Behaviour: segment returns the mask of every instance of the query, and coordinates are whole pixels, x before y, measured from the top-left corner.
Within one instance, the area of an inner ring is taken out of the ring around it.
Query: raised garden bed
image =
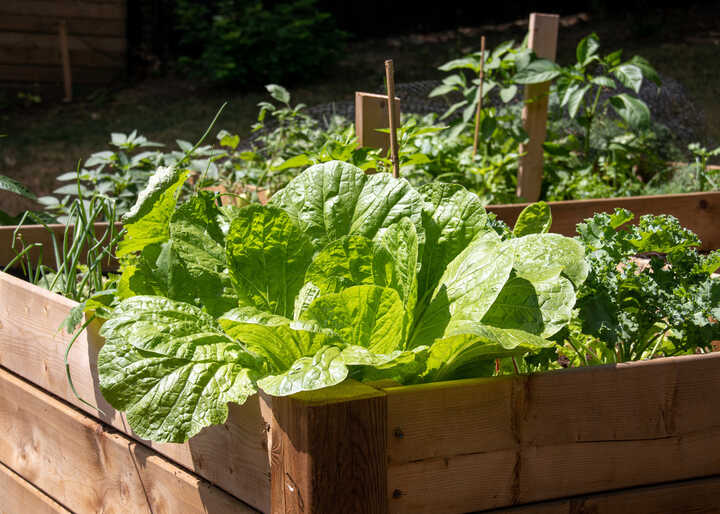
[[[12,497],[11,510],[36,505],[39,512],[92,512],[105,509],[162,512],[339,512],[464,512],[524,505],[518,512],[656,512],[709,511],[720,502],[720,457],[715,450],[720,443],[720,354],[698,355],[521,376],[474,379],[415,386],[371,385],[348,382],[332,389],[285,398],[253,398],[242,406],[232,405],[227,423],[205,430],[186,444],[160,444],[137,440],[121,415],[104,402],[97,388],[96,354],[102,343],[94,326],[78,339],[68,358],[78,394],[103,409],[105,416],[75,399],[66,380],[63,357],[69,336],[56,330],[75,302],[0,273],[0,498]]]

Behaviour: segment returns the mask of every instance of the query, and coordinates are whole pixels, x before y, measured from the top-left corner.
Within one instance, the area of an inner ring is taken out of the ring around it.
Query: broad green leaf
[[[420,267],[419,258],[419,245],[417,232],[412,222],[408,218],[404,218],[390,227],[382,234],[380,242],[382,249],[376,253],[375,261],[385,261],[386,265],[378,269],[383,275],[376,277],[376,284],[389,287],[397,291],[405,307],[406,312],[412,313],[417,302],[418,288],[418,272]]]
[[[619,66],[614,70],[614,74],[622,84],[638,93],[642,84],[643,78],[643,74],[640,68],[632,64],[624,64]]]
[[[378,252],[381,248],[371,240],[361,236],[344,236],[331,242],[317,254],[309,266],[305,275],[305,282],[311,282],[318,288],[321,295],[339,292],[349,287],[364,284],[386,285],[384,278],[386,272],[383,268],[392,265],[392,257],[385,252]]]
[[[456,69],[460,69],[464,68],[469,69],[475,71],[479,71],[479,59],[471,57],[462,57],[464,58],[455,59],[448,62],[437,68],[442,71],[450,71]]]
[[[293,320],[299,320],[302,315],[309,306],[321,293],[320,289],[311,282],[306,282],[299,292],[295,300],[293,315]]]
[[[518,87],[513,84],[509,86],[500,90],[500,96],[503,102],[506,103],[510,102],[514,98],[517,93]]]
[[[279,374],[267,376],[258,381],[258,386],[268,394],[275,396],[288,396],[303,391],[309,391],[332,386],[343,382],[348,374],[348,369],[343,361],[340,348],[333,346],[324,346],[313,355],[296,360],[287,371]]]
[[[415,324],[411,338],[409,348],[430,344],[435,338],[443,337],[451,319],[480,320],[492,305],[509,277],[513,266],[515,251],[514,246],[501,243],[497,235],[493,232],[478,238],[449,263],[437,285],[428,304],[422,302],[418,305]]]
[[[554,79],[562,74],[562,70],[560,66],[549,60],[543,59],[539,59],[532,62],[519,71],[514,77],[513,81],[518,84],[531,84],[547,82]]]
[[[36,195],[29,190],[26,186],[15,180],[3,175],[0,175],[0,190],[7,191],[18,195],[24,198],[31,200],[37,200]]]
[[[531,234],[526,236],[506,241],[502,244],[514,247],[516,254],[514,262],[514,269],[519,277],[526,278],[534,283],[541,282],[556,277],[562,273],[577,287],[583,283],[588,273],[588,266],[585,260],[585,250],[583,244],[576,240],[557,234]]]
[[[576,49],[576,54],[577,62],[583,66],[586,66],[598,52],[600,46],[598,36],[594,33],[587,36],[580,41]]]
[[[552,223],[552,217],[550,208],[546,203],[541,201],[529,205],[523,209],[518,217],[513,230],[514,237],[520,237],[531,234],[548,233]]]
[[[508,280],[490,309],[482,319],[483,324],[490,325],[498,328],[522,330],[543,337],[550,337],[569,323],[576,300],[575,291],[572,283],[567,278],[560,276],[550,278],[543,281],[530,281],[524,278],[515,276]]]
[[[284,373],[299,359],[303,357],[311,357],[323,347],[329,344],[341,344],[340,338],[330,332],[320,330],[311,324],[292,321],[281,316],[270,314],[252,307],[240,307],[224,314],[218,321],[220,325],[229,336],[242,343],[252,352],[263,357],[271,373]]]
[[[376,354],[361,346],[348,346],[342,350],[342,359],[347,366],[351,366],[351,377],[359,380],[372,381],[391,379],[403,383],[413,379],[421,374],[424,370],[428,352],[428,347],[420,347],[405,351],[398,350],[387,354]]]
[[[98,371],[101,392],[106,400],[114,407],[125,412],[129,423],[135,433],[143,438],[166,442],[183,442],[206,426],[225,422],[228,413],[227,402],[242,403],[256,391],[254,384],[256,360],[239,344],[222,332],[212,317],[193,306],[159,297],[137,296],[122,302],[100,329],[105,342],[98,355]]]
[[[269,84],[265,86],[267,90],[274,99],[283,103],[287,104],[290,100],[290,94],[288,90],[281,86],[276,84]]]
[[[304,276],[312,258],[313,250],[310,240],[283,210],[273,207],[262,206],[255,204],[241,210],[233,221],[226,239],[226,255],[230,275],[241,305],[250,305],[269,312],[290,318],[293,314],[295,298],[304,284]]]
[[[345,344],[365,347],[374,353],[384,354],[403,348],[406,337],[407,323],[406,314],[401,299],[394,289],[370,285],[352,286],[339,293],[320,296],[312,303],[304,313],[302,319],[315,323],[323,329],[329,329],[338,335]]]
[[[176,293],[176,298],[206,307],[209,313],[217,316],[237,305],[237,296],[232,286],[228,272],[225,253],[225,238],[218,224],[221,213],[215,202],[215,196],[207,192],[202,192],[176,210],[170,221],[170,241],[173,251],[182,263],[183,273],[175,273],[172,286]]]
[[[604,76],[596,76],[589,81],[593,84],[610,89],[616,89],[616,83],[612,78]]]
[[[428,97],[431,98],[439,96],[445,95],[459,88],[458,86],[450,84],[441,84],[436,87],[429,93]]]
[[[397,179],[386,173],[367,176],[360,168],[338,161],[332,161],[310,167],[290,182],[287,186],[272,197],[271,203],[285,210],[291,218],[310,238],[317,252],[330,242],[346,235],[360,235],[377,241],[386,229],[406,216],[416,226],[420,248],[424,242],[424,234],[421,221],[422,203],[420,196],[405,179]]]
[[[189,174],[189,170],[180,171],[174,168],[160,167],[150,178],[146,187],[139,195],[135,205],[123,218],[126,234],[118,246],[117,256],[121,257],[142,250],[145,246],[155,243],[163,243],[169,239],[169,221],[175,209],[177,191],[183,185]]]
[[[467,321],[453,324],[445,337],[434,342],[430,349],[427,362],[427,370],[421,381],[426,382],[492,375],[494,368],[494,360],[498,358],[518,356],[552,346],[552,342],[521,330],[505,329],[484,325],[480,323]]]
[[[478,235],[492,232],[488,225],[487,214],[479,198],[459,185],[433,182],[418,189],[426,205],[423,215],[427,244],[422,255],[422,264],[418,279],[418,294],[420,298],[434,290],[447,265],[465,249]]]
[[[569,95],[567,103],[568,108],[568,112],[571,118],[575,118],[580,107],[586,94],[589,90],[591,86],[589,84],[573,90],[571,94]]]
[[[311,159],[306,155],[298,155],[288,159],[284,161],[278,165],[272,167],[272,171],[280,171],[292,168],[297,168],[306,166],[312,163]]]
[[[637,67],[641,70],[643,77],[655,83],[658,87],[662,84],[659,76],[654,68],[650,64],[647,60],[640,56],[636,55],[627,62]]]
[[[650,123],[650,112],[646,104],[641,100],[628,95],[624,93],[609,98],[612,106],[620,116],[630,127],[635,129],[647,127]]]

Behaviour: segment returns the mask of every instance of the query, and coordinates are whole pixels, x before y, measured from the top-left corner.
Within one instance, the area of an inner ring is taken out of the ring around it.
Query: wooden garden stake
[[[475,125],[473,149],[473,159],[477,152],[479,133],[480,117],[482,109],[483,99],[484,66],[485,56],[485,36],[481,36],[481,62],[479,74],[478,97],[478,102],[475,120]]]
[[[517,196],[531,202],[537,201],[540,195],[542,179],[543,163],[543,145],[546,135],[548,97],[550,82],[527,85],[525,89],[525,104],[522,115],[524,127],[529,137],[528,143],[521,145],[519,151],[523,155],[520,159],[517,180]],[[532,13],[530,16],[528,45],[538,57],[555,61],[556,55],[559,15]]]
[[[393,168],[393,175],[395,178],[399,178],[399,163],[397,143],[397,136],[396,131],[397,129],[395,115],[395,104],[393,100],[395,97],[394,70],[392,60],[386,60],[385,63],[387,86],[388,110],[388,120],[390,136],[390,143],[391,157]]]
[[[59,36],[59,42],[61,58],[63,70],[63,79],[65,96],[63,100],[65,102],[72,102],[72,81],[69,52],[66,21],[61,19],[58,26]]]

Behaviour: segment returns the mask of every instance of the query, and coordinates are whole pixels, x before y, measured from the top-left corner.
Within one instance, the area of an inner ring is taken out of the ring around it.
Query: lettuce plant
[[[583,246],[578,241],[547,232],[549,222],[540,209],[530,210],[514,235],[501,239],[476,196],[457,185],[433,183],[416,190],[407,181],[384,174],[367,175],[355,166],[336,161],[310,167],[275,195],[268,206],[219,207],[216,196],[203,191],[178,207],[175,198],[187,174],[163,167],[153,177],[126,220],[127,232],[117,251],[124,261],[117,291],[119,302],[100,330],[106,341],[98,357],[100,388],[110,404],[124,412],[137,435],[159,441],[184,441],[206,426],[226,420],[228,402],[243,402],[260,388],[270,395],[285,395],[332,386],[350,378],[367,381],[392,379],[404,384],[492,375],[497,358],[527,355],[553,345],[549,338],[569,322],[578,289],[587,275]]]

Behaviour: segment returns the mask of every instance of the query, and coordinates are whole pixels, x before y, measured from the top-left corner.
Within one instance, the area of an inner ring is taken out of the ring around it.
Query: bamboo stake
[[[399,163],[398,152],[395,117],[395,111],[396,107],[394,99],[395,99],[395,92],[394,75],[393,60],[386,60],[385,64],[387,85],[388,101],[389,131],[390,135],[390,145],[391,157],[393,168],[393,176],[397,179],[399,176]]]
[[[485,36],[481,36],[481,63],[479,73],[478,98],[478,102],[475,120],[474,142],[472,155],[474,160],[477,151],[479,135],[480,115],[482,110],[483,98],[484,67],[485,57]]]
[[[59,41],[63,72],[63,77],[65,96],[63,100],[65,102],[72,102],[72,81],[67,33],[66,20],[61,20],[58,27],[59,31]]]

